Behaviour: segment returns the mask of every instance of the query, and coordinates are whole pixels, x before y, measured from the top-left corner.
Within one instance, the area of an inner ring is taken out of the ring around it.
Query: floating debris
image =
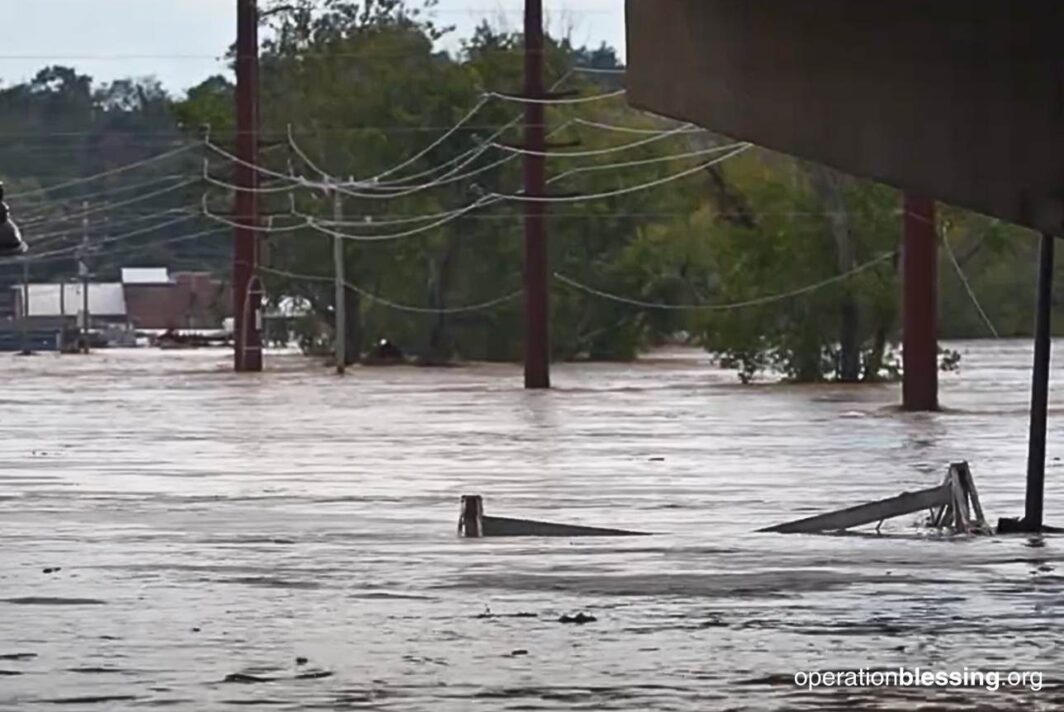
[[[725,627],[727,625],[719,615],[713,615],[699,625],[699,628]]]
[[[295,679],[299,680],[316,679],[321,679],[331,677],[334,673],[330,671],[311,671],[302,673],[295,676]]]
[[[492,613],[490,609],[486,607],[485,611],[475,616],[476,619],[514,618],[538,618],[539,614],[532,612],[523,612],[504,614],[500,614]]]
[[[126,702],[138,700],[139,698],[133,695],[105,695],[101,696],[87,696],[41,700],[45,702],[58,705],[81,705],[100,704],[112,702]]]
[[[106,605],[106,602],[101,600],[88,598],[41,597],[32,597],[21,597],[0,599],[0,603],[5,603],[17,605],[68,605],[72,606],[85,605]]]
[[[223,681],[225,683],[239,683],[244,684],[265,683],[274,681],[274,679],[260,676],[243,673],[233,673],[226,676]]]

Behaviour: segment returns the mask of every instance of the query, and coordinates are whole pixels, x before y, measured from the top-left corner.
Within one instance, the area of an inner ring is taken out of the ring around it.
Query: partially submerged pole
[[[347,362],[346,305],[346,284],[344,250],[344,240],[338,234],[333,236],[335,289],[334,328],[334,344],[337,374],[341,376],[345,374]],[[333,207],[335,223],[340,224],[343,218],[342,194],[337,190],[333,190],[334,203]]]
[[[82,297],[82,306],[81,313],[82,317],[81,330],[81,352],[88,355],[90,351],[89,341],[90,335],[89,289],[90,285],[90,272],[88,267],[87,258],[89,246],[89,222],[88,217],[82,217],[82,242],[78,268],[81,279]],[[83,200],[82,207],[84,212],[88,211],[88,202]]]
[[[258,174],[255,168],[258,160],[258,21],[257,0],[237,0],[236,113],[237,122],[236,153],[239,160],[234,165],[234,181],[238,188],[235,197],[236,222],[240,225],[234,234],[232,292],[234,320],[234,366],[236,371],[258,372],[262,370],[261,332],[259,326],[250,317],[254,314],[247,304],[251,290],[251,284],[257,265],[257,250],[258,204],[257,198]]]
[[[542,0],[525,0],[525,76],[524,97],[527,101],[526,110],[524,173],[524,193],[529,199],[525,205],[525,251],[524,274],[525,302],[525,388],[530,389],[550,389],[549,294],[548,254],[543,201],[534,198],[542,198],[546,192],[544,154],[546,143],[543,73],[544,69],[544,44]]]
[[[1036,315],[1034,365],[1033,369],[1026,498],[1024,524],[1029,531],[1041,531],[1043,524],[1045,460],[1049,381],[1051,350],[1051,326],[1055,238],[1047,234],[1042,236],[1039,265],[1037,311]]]
[[[937,338],[937,248],[935,204],[932,200],[906,193],[904,200],[904,242],[902,254],[903,268],[903,409],[910,411],[938,411]]]
[[[59,284],[59,309],[61,320],[60,325],[60,329],[57,336],[57,349],[59,354],[63,354],[65,350],[66,324],[66,311],[65,292],[66,278],[64,277]]]
[[[1055,238],[1048,234],[1042,234],[1037,285],[1037,307],[1035,323],[1035,340],[1031,403],[1025,511],[1023,519],[1003,518],[999,520],[998,533],[1037,533],[1048,529],[1044,523],[1044,496],[1046,441],[1051,347],[1051,324],[1053,293],[1053,273],[1055,261]]]

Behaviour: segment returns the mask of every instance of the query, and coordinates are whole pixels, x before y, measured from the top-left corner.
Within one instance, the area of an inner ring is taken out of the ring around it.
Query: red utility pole
[[[938,411],[937,314],[938,309],[936,210],[933,200],[906,194],[904,200],[903,289],[903,409],[910,411]]]
[[[525,307],[525,388],[530,389],[550,389],[549,279],[547,241],[545,226],[545,203],[531,199],[525,205],[525,249],[524,272]],[[542,0],[525,0],[525,80],[524,95],[529,101],[526,105],[525,147],[528,152],[524,158],[524,192],[526,197],[543,198],[546,192],[545,177],[545,105],[537,101],[544,98],[544,42]]]
[[[258,203],[255,191],[258,185],[258,172],[251,167],[258,164],[258,73],[259,57],[257,0],[237,0],[237,18],[236,101],[237,128],[236,141],[236,155],[241,161],[235,164],[234,182],[240,189],[236,191],[235,208],[236,220],[243,226],[235,230],[234,238],[232,283],[234,324],[235,368],[236,372],[256,372],[262,370],[261,324],[258,315],[259,304],[249,302],[252,296],[252,282],[257,266],[257,249]]]

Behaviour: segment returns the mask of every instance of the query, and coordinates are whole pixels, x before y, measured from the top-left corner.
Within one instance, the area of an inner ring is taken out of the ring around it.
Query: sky
[[[130,76],[156,76],[171,91],[180,92],[209,76],[227,70],[220,58],[234,39],[236,0],[0,0],[0,11],[4,19],[4,37],[0,52],[0,85],[10,85],[32,77],[40,68],[54,63],[70,66],[101,81]],[[557,34],[567,30],[577,44],[599,44],[603,39],[624,52],[624,0],[544,0],[549,29]],[[443,24],[458,26],[446,45],[452,47],[484,17],[508,29],[520,30],[523,0],[440,0],[436,18]]]

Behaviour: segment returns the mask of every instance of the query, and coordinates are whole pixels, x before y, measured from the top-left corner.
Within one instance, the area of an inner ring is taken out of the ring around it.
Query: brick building
[[[208,272],[180,272],[169,275],[165,268],[122,269],[122,281],[129,324],[138,329],[213,329],[221,327],[230,310],[228,289]]]

